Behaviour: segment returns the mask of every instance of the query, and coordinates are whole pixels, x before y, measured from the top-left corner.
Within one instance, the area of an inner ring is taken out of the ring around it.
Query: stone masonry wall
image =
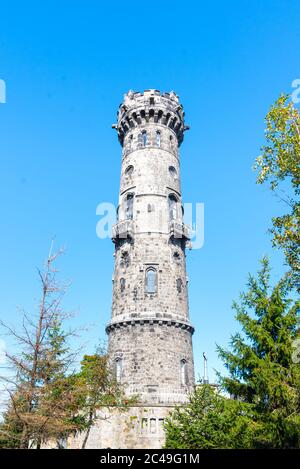
[[[115,327],[110,332],[110,359],[122,358],[121,380],[129,395],[137,395],[140,401],[150,404],[170,404],[185,402],[189,391],[194,384],[194,367],[192,349],[191,331],[179,322],[164,321],[158,320],[152,320],[135,322],[131,324]],[[185,374],[185,384],[182,383],[181,364],[184,359],[186,365]]]
[[[192,345],[193,329],[189,321],[188,298],[188,282],[186,270],[186,245],[188,238],[183,222],[183,213],[181,192],[179,147],[183,139],[184,126],[184,114],[177,96],[173,93],[162,94],[154,89],[141,93],[128,92],[118,114],[118,122],[115,126],[122,146],[122,157],[118,217],[118,221],[113,238],[115,243],[115,267],[113,281],[112,319],[107,328],[112,366],[118,366],[116,373],[130,394],[138,393],[143,403],[169,403],[184,402],[188,391],[194,386],[194,371]],[[148,292],[147,277],[149,270],[155,271],[155,291]]]
[[[173,407],[163,406],[133,406],[125,410],[116,407],[112,407],[98,411],[96,420],[90,431],[86,445],[86,449],[157,449],[163,446],[165,439],[163,424],[166,418],[173,409]],[[85,436],[85,432],[81,432],[61,442],[66,449],[81,449],[83,440]],[[42,446],[43,449],[49,449],[57,447],[57,441],[50,441]]]

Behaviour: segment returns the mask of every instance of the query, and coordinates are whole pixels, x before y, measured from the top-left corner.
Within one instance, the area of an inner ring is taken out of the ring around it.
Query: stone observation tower
[[[185,125],[183,109],[175,92],[161,93],[156,90],[148,90],[143,93],[128,91],[119,109],[115,127],[122,150],[121,176],[117,222],[113,228],[112,237],[115,247],[115,264],[113,284],[112,318],[106,329],[109,337],[109,352],[116,377],[125,387],[129,395],[138,395],[143,406],[149,406],[149,421],[140,422],[140,436],[147,434],[155,443],[161,439],[160,428],[167,408],[186,401],[187,393],[194,387],[194,370],[192,346],[192,335],[194,330],[189,320],[188,295],[188,280],[186,270],[185,251],[189,241],[189,231],[183,222],[183,210],[181,193],[179,148],[184,138]]]

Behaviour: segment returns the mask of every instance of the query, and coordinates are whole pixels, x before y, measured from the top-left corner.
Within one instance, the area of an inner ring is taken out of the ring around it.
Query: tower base
[[[90,429],[87,441],[85,447],[87,449],[158,449],[163,447],[165,441],[164,422],[171,411],[174,410],[174,406],[148,406],[137,405],[129,407],[125,410],[115,407],[110,407],[97,412],[97,418]],[[74,436],[70,436],[64,443],[64,448],[69,449],[81,449],[87,432],[81,432]],[[53,448],[57,446],[56,442],[49,442],[42,448]]]

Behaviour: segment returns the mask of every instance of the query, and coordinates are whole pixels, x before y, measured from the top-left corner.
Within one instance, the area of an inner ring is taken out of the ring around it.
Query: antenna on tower
[[[209,384],[207,369],[207,358],[205,352],[203,352],[204,366],[203,385],[204,384]]]

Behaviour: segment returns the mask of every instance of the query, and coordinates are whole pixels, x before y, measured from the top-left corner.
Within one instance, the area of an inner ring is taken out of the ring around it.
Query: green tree
[[[41,298],[37,314],[29,314],[23,312],[21,327],[17,329],[2,322],[0,323],[6,331],[17,343],[16,349],[17,353],[6,352],[6,362],[11,372],[2,377],[6,385],[6,390],[9,395],[9,400],[0,434],[0,445],[6,445],[8,441],[18,447],[25,449],[31,446],[39,447],[42,441],[51,436],[76,428],[69,414],[71,390],[70,382],[66,381],[67,371],[73,360],[74,356],[71,352],[67,340],[72,332],[64,333],[61,326],[63,321],[69,316],[63,312],[61,304],[66,288],[57,282],[57,271],[54,266],[56,260],[62,253],[61,249],[54,255],[50,252],[43,270],[38,271],[41,284]]]
[[[104,347],[99,347],[94,355],[84,355],[81,365],[81,371],[76,375],[75,385],[77,388],[77,392],[79,399],[80,417],[83,418],[85,433],[82,444],[82,449],[86,447],[91,427],[96,419],[99,418],[97,411],[103,407],[112,406],[118,406],[120,410],[126,410],[128,405],[136,401],[134,398],[127,398],[124,393],[122,386],[116,380],[110,366],[108,354]]]
[[[248,283],[248,290],[241,294],[240,303],[234,302],[233,307],[236,312],[236,318],[242,329],[242,333],[237,333],[232,336],[229,350],[218,347],[219,354],[223,361],[229,373],[228,377],[221,377],[221,383],[223,387],[230,395],[243,402],[251,404],[255,413],[255,421],[260,424],[260,430],[255,436],[253,446],[279,448],[298,448],[300,444],[300,371],[299,363],[293,363],[294,350],[293,345],[300,332],[297,327],[300,301],[295,301],[290,298],[290,279],[288,274],[272,288],[270,284],[270,269],[269,262],[265,257],[262,261],[262,267],[256,278],[250,275]]]
[[[217,390],[209,385],[200,385],[196,389],[190,396],[187,405],[183,407],[177,407],[170,417],[166,419],[165,427],[166,431],[166,448],[187,449],[246,448],[251,447],[252,437],[256,424],[252,420],[252,415],[251,406],[238,401],[226,398],[218,394]]]
[[[166,421],[166,448],[206,448],[300,448],[300,380],[299,351],[295,352],[295,344],[299,342],[298,318],[300,303],[291,298],[291,280],[289,275],[285,275],[273,288],[270,283],[270,270],[269,261],[264,257],[261,269],[256,278],[250,275],[246,292],[241,294],[240,303],[234,302],[233,307],[242,330],[232,336],[229,351],[219,346],[218,351],[228,371],[228,376],[219,376],[221,386],[230,398],[222,397],[209,385],[199,387],[192,393],[186,406],[176,409]]]
[[[281,248],[285,256],[287,264],[289,265],[294,284],[300,292],[300,205],[299,198],[300,190],[299,186],[300,180],[300,115],[298,109],[294,107],[292,102],[290,102],[288,96],[282,95],[271,108],[266,117],[266,134],[265,132],[266,143],[262,148],[262,153],[256,160],[254,167],[258,172],[257,181],[260,184],[269,182],[270,189],[276,193],[289,207],[288,212],[272,219],[273,225],[271,231],[274,246]]]
[[[0,424],[0,449],[14,449],[19,447],[20,443],[20,437],[22,433],[22,426],[19,421],[16,420],[11,412],[7,409],[2,416],[2,421]]]
[[[101,407],[116,405],[122,409],[135,400],[126,398],[121,387],[116,381],[110,370],[107,352],[100,347],[94,355],[85,355],[82,360],[80,371],[74,372],[78,351],[72,351],[69,342],[75,331],[64,332],[63,327],[64,322],[70,315],[62,310],[62,301],[67,288],[57,281],[57,271],[54,264],[63,251],[59,251],[55,255],[49,254],[43,270],[38,272],[41,283],[41,298],[37,315],[23,312],[22,327],[16,329],[0,321],[0,323],[9,335],[16,340],[18,353],[6,352],[6,361],[11,372],[3,377],[9,398],[3,422],[0,426],[0,447],[38,448],[46,441],[61,447],[61,441],[65,440],[73,433],[85,431],[82,448],[85,447],[91,426],[98,417],[97,412]]]

